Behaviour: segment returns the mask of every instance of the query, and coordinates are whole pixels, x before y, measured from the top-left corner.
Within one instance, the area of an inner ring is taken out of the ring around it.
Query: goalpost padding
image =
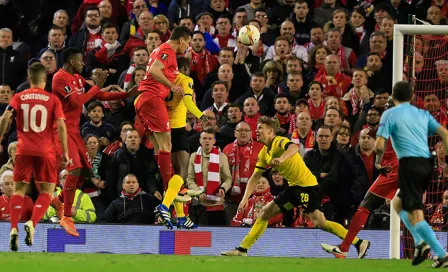
[[[394,58],[393,63],[393,78],[392,82],[393,86],[397,82],[403,80],[404,70],[404,35],[408,34],[411,35],[448,35],[448,25],[405,25],[395,24],[394,27],[393,54]],[[389,259],[400,259],[400,218],[391,205],[390,218],[390,236]]]

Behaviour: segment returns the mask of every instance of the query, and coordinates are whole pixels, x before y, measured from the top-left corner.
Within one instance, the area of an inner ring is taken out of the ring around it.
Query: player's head
[[[277,124],[274,120],[269,117],[265,116],[262,116],[258,121],[257,125],[256,132],[257,141],[267,144],[275,137],[278,129]]]
[[[13,194],[14,183],[13,180],[13,171],[11,170],[7,170],[1,175],[0,180],[0,188],[2,193],[8,197],[11,197]]]
[[[179,72],[187,76],[191,75],[190,74],[190,62],[187,58],[183,57],[178,57],[176,58]]]
[[[400,81],[395,84],[393,88],[392,97],[395,103],[397,102],[401,103],[406,102],[410,102],[413,95],[412,85],[409,82],[405,81]]]
[[[31,86],[38,86],[41,88],[45,88],[46,80],[46,68],[40,63],[33,63],[33,64],[29,66],[27,70],[28,78],[29,82]]]
[[[67,48],[63,51],[63,60],[64,66],[69,67],[70,67],[77,73],[82,73],[82,72],[84,65],[83,57],[82,53],[79,49],[71,47]]]
[[[132,174],[129,174],[125,176],[122,183],[122,187],[126,194],[134,194],[139,188],[139,183],[136,176]]]
[[[177,42],[177,46],[176,53],[183,54],[187,48],[188,48],[191,41],[192,35],[192,34],[191,30],[184,26],[179,26],[174,28],[172,32],[169,40]]]

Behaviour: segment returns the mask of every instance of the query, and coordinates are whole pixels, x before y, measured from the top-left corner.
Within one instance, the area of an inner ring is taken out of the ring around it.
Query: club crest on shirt
[[[161,58],[162,60],[166,60],[168,56],[167,54],[162,54]]]
[[[69,86],[65,86],[64,89],[66,93],[71,93],[72,92],[72,88]]]

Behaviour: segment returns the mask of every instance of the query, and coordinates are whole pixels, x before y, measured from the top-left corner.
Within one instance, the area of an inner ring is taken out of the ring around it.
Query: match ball
[[[239,31],[238,36],[240,40],[244,45],[249,46],[256,44],[257,44],[260,39],[260,33],[258,29],[254,26],[250,25],[244,25]]]

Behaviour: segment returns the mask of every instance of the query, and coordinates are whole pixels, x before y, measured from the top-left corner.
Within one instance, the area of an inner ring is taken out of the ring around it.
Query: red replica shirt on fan
[[[20,216],[20,221],[27,221],[31,219],[32,214],[34,205],[32,199],[27,196],[25,196],[21,215]],[[0,198],[0,220],[5,221],[9,221],[10,219],[10,206],[9,199],[6,195],[2,195]]]
[[[55,156],[53,145],[54,132],[53,127],[54,122],[59,119],[64,119],[61,103],[54,95],[49,93],[42,89],[32,88],[16,95],[11,99],[10,106],[16,111],[17,115],[16,119],[18,138],[18,142],[16,155],[26,155],[44,157],[50,158]]]
[[[156,60],[162,63],[164,67],[162,71],[165,76],[169,81],[174,82],[175,78],[179,73],[176,58],[176,54],[174,50],[166,43],[164,43],[156,49],[151,53],[147,68],[145,79],[142,80],[138,89],[142,92],[147,92],[152,94],[157,95],[165,99],[168,95],[170,91],[166,86],[160,83],[152,77],[149,72],[150,68]]]

